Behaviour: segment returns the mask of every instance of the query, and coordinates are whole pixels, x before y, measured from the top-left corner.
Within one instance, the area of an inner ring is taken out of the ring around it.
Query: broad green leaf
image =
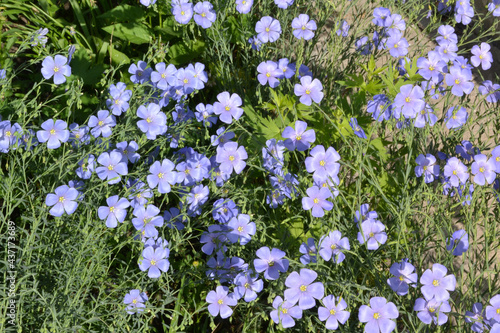
[[[115,49],[111,46],[109,46],[108,49],[113,65],[119,65],[123,63],[127,64],[131,62],[130,61],[129,57],[125,54]]]
[[[179,65],[188,62],[193,59],[200,55],[205,47],[205,42],[200,40],[194,40],[196,41],[191,41],[187,43],[184,41],[175,44],[169,48],[168,53],[170,58],[170,62],[175,65]]]
[[[113,36],[129,42],[135,44],[146,44],[150,42],[151,35],[153,37],[153,32],[148,28],[142,24],[137,22],[131,23],[119,23],[101,28]]]
[[[109,19],[113,22],[127,22],[142,21],[144,17],[144,13],[143,9],[138,6],[132,6],[126,4],[120,5],[105,13],[96,17],[99,19]]]

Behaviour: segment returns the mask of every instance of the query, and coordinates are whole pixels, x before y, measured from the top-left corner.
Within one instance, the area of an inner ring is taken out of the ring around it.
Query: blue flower
[[[68,60],[66,57],[60,55],[56,55],[55,58],[48,56],[43,60],[41,72],[44,78],[48,80],[53,76],[54,78],[54,84],[58,85],[66,82],[66,77],[69,77],[71,74],[71,67],[67,64]]]
[[[45,202],[46,206],[53,206],[49,212],[52,216],[61,217],[65,212],[69,215],[75,212],[78,205],[75,201],[79,195],[78,190],[72,187],[66,185],[62,185],[55,189],[55,194],[51,193],[47,195]]]
[[[66,142],[69,138],[69,132],[67,129],[67,123],[62,120],[56,120],[50,119],[41,124],[43,130],[39,130],[36,134],[39,142],[42,143],[47,142],[47,147],[50,149],[55,149],[60,147],[62,142]]]
[[[117,222],[123,223],[126,217],[127,213],[126,209],[130,206],[130,202],[126,198],[121,198],[117,195],[110,197],[106,199],[108,206],[100,206],[98,209],[98,215],[101,220],[106,220],[106,226],[109,228],[114,228],[117,226]]]
[[[263,43],[271,42],[275,42],[279,37],[282,31],[281,26],[279,21],[269,16],[265,16],[260,19],[256,24],[255,30],[258,34],[257,36],[259,40]]]
[[[466,231],[461,229],[454,232],[452,236],[447,241],[448,245],[447,243],[446,249],[449,251],[453,250],[452,254],[456,256],[459,256],[466,252],[469,247],[469,244],[468,235]]]
[[[145,307],[144,302],[148,301],[148,297],[145,292],[141,292],[137,289],[132,289],[134,290],[130,290],[130,292],[125,295],[123,303],[127,305],[126,310],[128,314],[131,314],[143,312]]]
[[[166,115],[160,111],[160,106],[157,104],[151,103],[146,106],[141,105],[137,110],[137,116],[141,118],[137,123],[137,125],[142,132],[146,133],[146,137],[151,140],[155,140],[157,135],[163,135],[167,130],[166,119]]]
[[[143,258],[139,265],[140,270],[144,271],[148,270],[148,277],[153,278],[159,278],[161,275],[161,271],[167,272],[170,264],[168,260],[169,252],[169,248],[159,248],[153,249],[153,246],[148,246],[143,250],[142,254]]]
[[[216,13],[213,9],[213,7],[211,3],[207,1],[197,3],[194,7],[194,11],[195,13],[194,18],[195,22],[203,28],[205,29],[209,28],[216,19]]]

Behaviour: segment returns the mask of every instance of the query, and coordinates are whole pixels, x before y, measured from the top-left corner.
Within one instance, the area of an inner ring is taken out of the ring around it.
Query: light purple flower
[[[170,264],[168,260],[169,252],[170,252],[168,248],[159,247],[155,249],[153,246],[148,246],[143,250],[142,255],[143,259],[140,261],[139,266],[140,270],[144,271],[148,270],[148,277],[153,278],[159,278],[161,275],[161,271],[167,272]]]
[[[289,288],[285,290],[284,295],[286,300],[294,304],[298,301],[299,308],[303,310],[313,308],[316,304],[315,299],[321,299],[324,295],[324,285],[320,282],[312,282],[317,278],[318,274],[312,270],[304,268],[300,270],[300,274],[294,271],[286,278],[285,285]]]
[[[260,19],[256,24],[255,30],[258,34],[257,36],[259,40],[263,43],[271,42],[275,42],[279,37],[281,33],[281,26],[279,21],[269,16],[265,16]]]
[[[245,161],[248,157],[247,153],[244,147],[239,145],[235,142],[228,142],[221,146],[217,146],[217,151],[216,162],[221,164],[219,167],[221,171],[230,175],[234,170],[237,175],[242,172],[246,165]]]
[[[126,310],[128,314],[132,314],[139,313],[143,312],[145,307],[144,302],[148,301],[148,297],[145,292],[139,292],[141,291],[137,289],[133,289],[128,293],[126,294],[123,301],[127,306],[125,310]]]
[[[485,311],[486,315],[486,319],[487,319],[492,323],[500,323],[500,294],[496,295],[490,299],[490,305],[487,306]]]
[[[421,291],[424,296],[427,300],[431,300],[434,296],[436,301],[440,302],[448,300],[450,296],[448,291],[452,291],[455,290],[456,284],[456,279],[453,274],[447,275],[447,271],[446,267],[440,264],[434,263],[432,268],[425,271],[422,275],[420,279],[420,283],[422,284]]]
[[[358,124],[358,122],[356,118],[351,118],[349,123],[354,132],[354,134],[363,139],[367,139],[367,137],[364,131]]]
[[[181,24],[187,24],[191,19],[193,15],[193,4],[189,2],[184,2],[176,4],[175,5],[173,1],[172,4],[172,13],[174,16],[176,21]]]
[[[447,240],[448,245],[447,243],[446,249],[449,251],[453,250],[453,255],[458,256],[462,255],[465,251],[466,252],[469,246],[468,235],[466,231],[464,230],[458,230],[453,233],[452,237]]]
[[[374,18],[372,19],[372,23],[380,27],[388,27],[387,23],[387,19],[391,16],[391,13],[389,9],[382,7],[378,7],[374,9],[373,14]]]
[[[480,333],[482,333],[486,327],[485,324],[485,311],[483,307],[482,303],[474,303],[472,308],[472,312],[470,311],[466,311],[465,316],[465,321],[468,323],[472,323],[471,329],[475,332]],[[493,332],[492,330],[489,332]]]
[[[202,1],[204,2],[198,2],[194,7],[194,11],[195,13],[194,18],[195,22],[203,28],[206,29],[212,26],[212,23],[215,22],[216,18],[216,13],[213,9],[213,5],[210,2],[206,1]]]
[[[385,231],[385,225],[380,222],[381,221],[375,220],[366,220],[361,223],[361,232],[358,232],[357,238],[361,245],[366,242],[368,250],[377,250],[381,244],[384,244],[387,240],[387,235]]]
[[[132,74],[130,78],[131,82],[138,84],[143,84],[149,80],[152,72],[152,68],[148,68],[148,64],[146,62],[142,61],[138,61],[137,65],[133,63],[134,64],[131,64],[128,70],[129,73]]]
[[[240,96],[234,93],[231,95],[227,92],[221,92],[217,96],[218,101],[213,104],[213,109],[215,114],[219,115],[219,119],[223,122],[227,124],[232,124],[232,119],[237,120],[242,116],[243,110],[240,106],[242,105],[242,101]]]
[[[500,84],[494,84],[489,80],[485,80],[478,88],[479,92],[483,95],[489,95],[486,97],[486,101],[490,103],[497,103],[500,99]]]
[[[135,216],[132,220],[132,223],[136,229],[141,233],[142,237],[158,237],[158,230],[154,227],[159,227],[163,226],[164,222],[163,217],[159,215],[160,211],[156,206],[152,205],[147,205],[146,207],[140,206],[134,209],[133,214]]]
[[[452,87],[451,92],[454,95],[460,97],[464,94],[470,94],[474,87],[474,83],[469,81],[473,79],[468,72],[463,70],[459,67],[453,65],[449,70],[449,74],[446,74],[445,77],[446,84],[451,87]]]
[[[320,188],[316,186],[311,186],[313,187],[308,188],[306,192],[308,197],[302,197],[302,207],[304,210],[308,210],[312,209],[312,217],[324,217],[324,210],[330,211],[333,207],[333,203],[325,199],[332,197],[331,191],[324,187]]]
[[[455,157],[451,157],[447,162],[444,168],[444,176],[449,177],[449,181],[452,186],[457,187],[461,184],[465,184],[469,177],[468,170],[466,166],[459,160]]]
[[[257,293],[263,291],[263,280],[259,279],[257,274],[254,275],[252,270],[247,271],[249,272],[244,272],[240,273],[235,277],[234,282],[235,287],[234,289],[234,293],[236,297],[240,298],[244,297],[245,302],[251,302],[257,298]]]
[[[98,163],[102,165],[101,167],[97,167],[96,170],[98,177],[103,180],[108,180],[108,184],[114,184],[118,183],[121,179],[120,175],[124,175],[128,174],[128,168],[126,163],[122,161],[123,156],[120,152],[116,151],[112,151],[111,153],[104,152],[97,159]]]
[[[474,156],[474,161],[471,166],[471,171],[474,176],[473,180],[475,184],[481,185],[485,185],[485,182],[492,184],[496,177],[496,173],[495,172],[496,168],[495,161],[493,158],[488,159],[485,154],[479,154]]]
[[[117,222],[123,223],[124,220],[127,214],[127,210],[126,209],[130,206],[130,202],[125,198],[121,198],[117,195],[110,197],[106,199],[107,206],[100,206],[98,209],[98,215],[101,220],[106,220],[106,226],[109,228],[114,228],[117,226]]]
[[[390,273],[395,276],[390,278],[386,281],[391,288],[391,289],[397,293],[398,295],[403,296],[407,294],[409,289],[409,286],[416,287],[418,276],[415,272],[415,267],[409,263],[407,259],[403,259],[399,264],[399,262],[393,263],[390,269]]]
[[[57,120],[50,119],[41,124],[41,128],[44,130],[40,130],[36,133],[38,141],[41,143],[47,142],[47,148],[51,149],[55,149],[60,147],[62,142],[68,141],[70,132],[67,129],[67,124],[65,121],[57,119]]]
[[[48,206],[54,206],[49,210],[50,215],[58,217],[62,216],[65,212],[69,215],[75,212],[78,205],[75,201],[79,195],[78,190],[72,187],[65,185],[61,185],[54,190],[55,194],[50,193],[46,196],[45,203]]]
[[[300,98],[300,102],[305,105],[311,105],[312,101],[319,104],[323,98],[324,95],[322,91],[323,88],[321,82],[317,79],[312,80],[312,77],[308,76],[303,76],[300,80],[300,84],[295,84],[294,91],[295,95]]]
[[[350,316],[349,312],[344,310],[347,308],[347,304],[342,297],[336,297],[332,295],[328,295],[322,300],[324,307],[319,306],[318,311],[318,316],[321,321],[326,321],[325,325],[327,329],[331,330],[335,330],[339,327],[338,323],[343,324],[348,320]]]
[[[336,33],[338,36],[347,37],[349,32],[350,26],[347,22],[348,21],[343,20],[341,26],[336,32]]]
[[[330,232],[327,236],[322,236],[319,241],[320,247],[319,254],[325,261],[329,261],[333,257],[334,262],[338,264],[342,262],[346,258],[342,250],[350,250],[350,245],[347,237],[341,238],[342,236],[340,231],[335,230]]]
[[[468,117],[468,113],[464,107],[457,108],[459,107],[450,107],[447,112],[446,115],[445,121],[448,129],[459,128],[463,126],[467,121]]]
[[[299,252],[303,254],[300,258],[301,263],[305,265],[307,265],[311,263],[316,263],[317,261],[317,251],[314,238],[308,238],[307,243],[303,242],[300,246],[299,248]]]
[[[425,94],[422,89],[418,86],[413,86],[412,84],[409,84],[401,86],[400,91],[396,96],[394,100],[394,110],[396,119],[400,119],[400,111],[405,118],[415,118],[418,113],[424,109],[425,103],[423,99]]]
[[[213,290],[208,293],[206,297],[206,302],[209,303],[208,308],[210,314],[215,317],[220,314],[221,318],[224,319],[230,317],[233,311],[230,306],[237,306],[237,301],[233,293],[229,294],[229,288],[225,286],[218,286],[214,292]]]
[[[434,163],[436,163],[436,159],[433,155],[429,154],[424,155],[420,154],[416,159],[415,163],[419,164],[415,168],[415,173],[418,178],[424,175],[424,179],[425,183],[429,183],[433,181],[435,177],[439,176],[440,167]]]
[[[294,0],[274,0],[274,1],[278,8],[285,9],[286,9],[294,3]]]
[[[295,124],[295,129],[289,126],[286,127],[282,134],[282,137],[285,138],[284,144],[287,149],[291,151],[295,150],[296,147],[298,151],[303,151],[307,150],[310,146],[310,144],[314,142],[316,138],[314,129],[311,129],[306,131],[307,123],[299,120]]]
[[[251,236],[255,235],[256,230],[256,226],[254,222],[250,222],[250,216],[245,214],[240,214],[236,217],[232,217],[228,223],[229,231],[227,237],[232,243],[236,243],[239,239],[241,245],[245,245],[251,240]]]
[[[167,65],[163,61],[155,65],[156,70],[151,73],[151,81],[156,84],[159,89],[166,90],[175,85],[177,80],[176,79],[176,75],[177,71],[176,67],[172,64]]]
[[[408,49],[409,45],[406,39],[398,29],[391,34],[387,40],[386,45],[386,46],[389,50],[390,55],[394,57],[402,57],[408,54]]]
[[[101,110],[97,112],[97,117],[92,115],[89,119],[88,125],[91,129],[91,133],[94,137],[98,137],[102,134],[103,137],[109,137],[112,133],[111,128],[116,126],[116,120],[114,115],[110,115],[108,110]]]
[[[171,189],[171,185],[176,184],[176,173],[172,170],[176,167],[173,162],[165,158],[161,163],[157,161],[152,165],[149,170],[151,174],[147,176],[148,185],[153,190],[157,185],[159,193],[169,193]]]
[[[296,38],[300,39],[309,40],[314,37],[314,32],[317,28],[316,22],[313,20],[309,20],[309,16],[306,14],[300,14],[299,16],[293,19],[292,24],[293,34]]]
[[[160,105],[153,103],[149,103],[146,108],[143,104],[137,110],[137,116],[142,119],[137,122],[137,125],[142,132],[145,133],[147,138],[151,140],[155,140],[157,135],[161,135],[165,134],[167,130],[166,121],[166,115],[160,111]]]
[[[256,76],[258,80],[261,85],[265,85],[268,83],[271,88],[276,88],[279,84],[278,77],[283,74],[278,68],[277,63],[271,61],[267,61],[259,64],[256,70],[260,73]]]
[[[66,77],[69,77],[71,74],[71,67],[67,63],[67,58],[60,55],[56,55],[55,58],[48,56],[43,60],[41,72],[44,78],[48,80],[53,76],[54,78],[54,84],[58,85],[66,82]]]
[[[277,324],[281,322],[282,328],[289,328],[295,326],[295,322],[292,318],[298,319],[302,319],[302,310],[299,306],[295,306],[295,304],[287,300],[283,301],[282,297],[276,296],[273,302],[273,308],[276,310],[271,311],[270,316],[273,322]]]
[[[458,43],[458,38],[456,34],[454,33],[455,29],[449,25],[441,25],[438,29],[438,33],[440,34],[437,38],[436,36],[436,40],[440,45],[443,44],[451,43],[455,44]]]
[[[255,271],[259,273],[264,271],[264,277],[269,280],[275,280],[279,278],[279,272],[283,273],[287,271],[289,266],[289,261],[286,259],[282,259],[285,257],[286,253],[274,247],[271,251],[268,247],[262,247],[256,251],[256,256],[260,259],[255,259],[254,262]]]
[[[449,304],[446,300],[438,301],[433,298],[429,300],[426,300],[422,298],[419,298],[415,301],[414,310],[418,312],[417,316],[423,323],[428,324],[434,323],[439,326],[445,324],[448,320],[448,316],[444,313],[452,311]]]
[[[236,8],[239,13],[244,14],[248,14],[250,11],[253,4],[253,0],[236,0]]]
[[[316,145],[310,152],[311,156],[306,158],[305,162],[306,170],[310,173],[314,173],[313,176],[317,179],[321,179],[332,178],[334,182],[338,184],[338,173],[340,168],[340,164],[336,161],[340,161],[340,156],[336,150],[332,147],[329,147],[325,152],[325,148],[321,145]]]
[[[399,313],[396,306],[392,302],[388,302],[384,297],[372,297],[370,300],[370,306],[362,305],[359,309],[359,321],[366,324],[364,330],[367,333],[391,333],[396,327],[396,323],[390,319],[398,319]]]
[[[117,150],[118,150],[122,153],[123,157],[122,161],[127,163],[130,161],[131,163],[135,163],[140,157],[140,155],[136,152],[139,148],[138,144],[134,141],[130,141],[130,143],[123,141],[124,142],[117,143],[116,146]]]

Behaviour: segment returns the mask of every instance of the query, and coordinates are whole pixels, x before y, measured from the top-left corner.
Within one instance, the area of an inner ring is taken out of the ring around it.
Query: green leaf
[[[384,143],[381,138],[376,138],[370,142],[370,146],[379,152],[378,157],[379,155],[383,162],[387,161],[387,160],[389,156],[387,152],[387,150],[384,145]]]
[[[108,49],[109,55],[110,53],[111,60],[114,65],[119,65],[123,63],[127,64],[131,62],[130,61],[129,57],[125,54],[115,49],[111,46],[109,46]]]
[[[196,40],[194,41],[190,41],[187,43],[184,41],[174,44],[170,49],[169,47],[168,54],[170,58],[170,62],[175,65],[179,65],[188,62],[193,59],[199,56],[203,51],[205,47],[205,42],[200,40]]]
[[[166,18],[165,19],[162,26],[163,27],[157,26],[153,29],[160,33],[163,40],[168,41],[176,37],[178,37],[182,36],[182,31],[177,27],[178,25],[175,20],[173,16],[170,16]]]
[[[102,29],[112,35],[116,37],[125,41],[135,44],[146,44],[150,42],[150,38],[154,35],[152,31],[148,28],[142,24],[137,22],[130,23],[120,23],[104,27]]]
[[[128,22],[139,21],[143,20],[145,14],[142,8],[136,6],[132,6],[125,4],[116,7],[109,11],[97,17],[99,19],[109,19],[113,22]]]

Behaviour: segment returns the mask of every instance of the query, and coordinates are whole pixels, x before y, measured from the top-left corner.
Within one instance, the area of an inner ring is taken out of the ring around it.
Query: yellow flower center
[[[249,289],[250,286],[248,282],[244,284],[244,287],[247,289]]]
[[[429,312],[434,313],[435,312],[435,308],[434,307],[430,307],[429,310]]]
[[[112,205],[109,209],[112,214],[115,210],[115,207],[113,206]]]
[[[308,88],[305,92],[305,93],[309,95],[311,92]]]
[[[286,72],[287,70],[286,66],[284,69],[283,67],[283,72]]]
[[[156,259],[155,261],[154,259],[150,261],[151,265],[151,266],[155,266],[156,264]]]
[[[275,266],[274,265],[274,261],[269,261],[268,263],[269,267]]]
[[[267,32],[271,31],[270,30],[269,27],[266,27],[265,30]]]
[[[282,308],[282,313],[285,314],[289,313],[288,312],[288,309],[284,308],[283,310]]]
[[[337,248],[336,244],[333,244],[329,247],[333,250],[335,250]]]
[[[243,232],[243,228],[244,227],[240,226],[237,228],[238,232],[241,232],[239,233]]]
[[[5,134],[8,138],[9,137],[12,135],[11,131],[6,131]]]
[[[405,100],[408,104],[409,103],[411,99],[408,97],[406,97]]]
[[[300,291],[305,292],[307,290],[307,286],[303,285],[300,286]]]
[[[183,15],[184,17],[185,13],[184,11],[183,11],[181,11],[181,15]],[[222,304],[221,302],[220,304]]]
[[[321,165],[319,166],[325,166],[325,164],[326,164],[324,160],[321,160],[319,164]]]
[[[203,17],[206,17],[206,14],[204,12],[200,15]]]
[[[145,120],[149,123],[153,122],[152,121],[150,117],[149,117]]]
[[[440,283],[439,280],[433,280],[432,284],[434,285],[432,286],[439,286]]]
[[[443,53],[447,54],[447,50],[445,50],[447,49],[443,50]]]
[[[219,299],[217,303],[220,305],[224,304],[223,303],[223,300],[221,299]]]
[[[380,318],[380,314],[377,312],[373,314],[373,318],[375,319],[379,319]]]
[[[482,173],[486,170],[482,167],[478,169],[480,170],[479,171]]]
[[[160,179],[163,179],[164,175],[164,174],[160,172],[158,175],[159,180]]]
[[[62,197],[59,197],[59,202],[61,202],[61,203],[65,201],[65,197],[64,196],[60,196]]]
[[[183,81],[185,85],[186,84],[188,83],[188,79],[184,79]]]
[[[142,196],[141,193],[137,194],[136,198],[137,197],[139,200]]]
[[[434,68],[431,64],[431,66],[429,66],[429,70],[432,71],[434,70]]]
[[[333,309],[331,309],[330,312],[331,315],[335,315],[336,313],[337,312]]]
[[[54,135],[56,133],[55,129],[51,129],[50,132],[51,135]]]
[[[500,162],[500,156],[495,159],[497,162]]]
[[[58,67],[54,67],[54,71],[55,73],[59,72],[60,69]]]
[[[497,308],[496,311],[497,314],[500,314],[500,308]]]
[[[304,26],[301,27],[302,30],[306,30],[306,27]]]
[[[118,99],[117,98],[114,102],[115,104],[119,104],[120,100]]]
[[[404,276],[402,274],[400,277],[399,275],[399,280],[402,281],[404,280]]]
[[[115,168],[114,167],[113,165],[110,165],[106,168],[109,168],[107,169],[111,171]]]
[[[235,157],[232,155],[229,156],[229,161],[231,161],[231,162],[235,160]]]
[[[266,77],[270,77],[272,75],[269,73],[270,72],[266,73]]]
[[[103,121],[99,121],[98,124],[99,126],[103,126],[104,122]]]
[[[427,166],[423,166],[423,170],[426,171],[428,167]]]
[[[456,79],[455,82],[455,84],[460,84],[460,80],[458,79]]]
[[[227,111],[229,111],[231,109],[230,106],[226,106],[225,109]]]
[[[243,3],[241,4],[245,5],[246,3],[246,1],[245,0],[241,2]]]
[[[162,73],[161,76],[162,79],[165,79],[166,78],[166,74],[164,73]]]
[[[319,202],[319,199],[317,198],[316,198],[312,201],[316,204],[320,203]]]
[[[457,171],[455,170],[453,170],[452,174],[455,175],[457,175]]]
[[[296,138],[297,141],[300,141],[301,139],[301,135],[297,135]]]
[[[133,304],[137,304],[137,300],[135,299],[133,299],[132,302]]]
[[[398,48],[398,46],[400,45],[396,44],[395,43],[394,48]]]
[[[457,117],[458,116],[454,115],[453,114],[452,119],[456,119]]]
[[[372,232],[370,232],[369,235],[370,237],[374,237],[374,233]]]

